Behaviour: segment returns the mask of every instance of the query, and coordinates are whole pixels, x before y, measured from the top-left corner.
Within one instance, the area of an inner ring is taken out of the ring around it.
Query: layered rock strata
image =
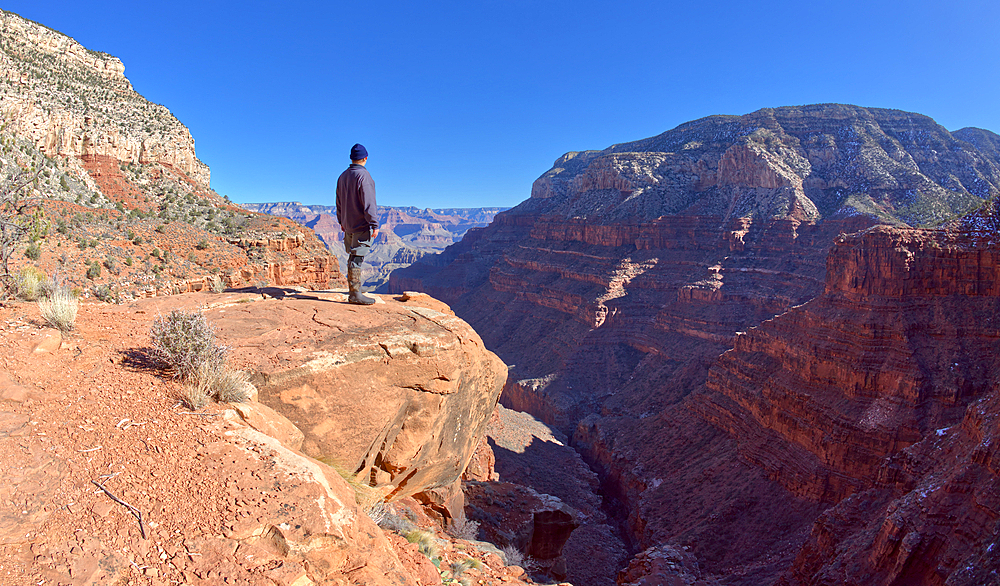
[[[488,225],[498,213],[507,208],[465,208],[421,209],[410,207],[378,206],[379,234],[370,253],[366,256],[364,270],[365,282],[379,292],[386,292],[389,275],[395,270],[407,266],[429,254],[440,252],[450,245],[460,240],[471,229]],[[242,204],[245,209],[289,218],[314,230],[340,262],[341,273],[346,273],[347,254],[343,247],[343,233],[337,220],[335,206],[306,205],[296,202],[280,202],[278,203]]]
[[[843,236],[874,225],[937,225],[989,204],[1000,192],[1000,167],[993,133],[970,128],[951,133],[918,114],[834,105],[767,109],[741,117],[712,117],[689,123],[656,137],[592,152],[569,153],[535,183],[531,198],[444,252],[391,275],[394,289],[422,289],[446,299],[512,368],[503,402],[560,428],[602,477],[605,494],[626,503],[626,524],[637,550],[666,545],[690,548],[704,576],[725,576],[735,584],[773,583],[793,563],[819,515],[833,503],[869,488],[885,458],[923,439],[929,427],[956,420],[981,387],[970,377],[929,374],[921,361],[944,364],[947,352],[980,356],[989,336],[956,347],[938,344],[967,331],[947,325],[949,312],[963,306],[965,293],[953,290],[942,305],[918,300],[905,307],[875,291],[907,289],[916,276],[945,290],[954,258],[924,254],[920,235],[895,245],[912,253],[910,262],[877,244],[878,230],[868,236],[874,254],[915,272],[882,277],[875,258],[846,265],[835,242],[856,242]],[[857,297],[843,295],[818,317],[792,309],[843,285],[842,279],[857,280]],[[736,366],[744,346],[767,339],[779,327],[784,347],[770,358],[758,351]],[[873,427],[857,440],[838,444],[866,412]],[[811,329],[832,335],[840,346],[826,349],[821,340],[799,347]],[[879,353],[854,362],[847,350],[870,346]],[[815,399],[802,396],[820,382],[829,387]],[[723,365],[735,371],[725,379],[739,391],[722,388]],[[839,400],[833,389],[843,386],[856,393]],[[799,380],[798,367],[809,369],[807,381]],[[873,392],[887,397],[872,404]],[[828,411],[827,403],[849,412]]]
[[[1000,296],[1000,257],[995,247],[979,247],[969,238],[945,232],[903,231],[878,227],[848,238],[839,238],[830,254],[826,289],[822,297],[738,336],[733,349],[722,356],[708,377],[702,413],[713,423],[725,429],[741,444],[741,453],[783,483],[791,491],[811,499],[835,502],[872,484],[886,457],[922,440],[928,432],[955,424],[970,401],[980,397],[999,381],[993,373],[1000,364],[995,354],[1000,324],[992,324]],[[745,426],[747,416],[755,422]]]
[[[246,262],[223,273],[224,282],[229,287],[237,288],[264,283],[278,287],[299,286],[311,289],[325,289],[338,286],[346,289],[346,281],[337,266],[336,258],[327,251],[311,232],[298,232],[294,234],[269,232],[246,235],[240,238],[229,239],[229,243],[243,249],[249,258],[259,260],[254,263]]]
[[[630,506],[629,527],[647,543],[684,543],[717,578],[742,576],[736,583],[770,583],[779,578],[789,584],[934,584],[937,576],[955,575],[951,583],[969,584],[983,572],[964,570],[981,566],[997,518],[981,505],[997,498],[995,473],[982,456],[993,432],[991,408],[1000,385],[998,298],[999,251],[994,243],[959,233],[876,228],[837,241],[829,256],[827,286],[820,297],[736,336],[735,346],[709,367],[705,385],[640,424],[624,414],[591,415],[580,423],[573,441],[621,490],[620,495]],[[771,559],[747,572],[739,557]],[[739,543],[741,552],[734,555],[728,544]]]
[[[1000,518],[985,504],[998,500],[997,472],[988,459],[995,430],[997,393],[1000,389],[1000,322],[996,317],[1000,307],[1000,250],[996,243],[962,234],[877,228],[838,241],[831,253],[825,295],[739,337],[734,349],[723,356],[708,377],[707,392],[693,407],[735,437],[741,454],[794,493],[837,504],[818,519],[787,580],[791,583],[838,584],[934,584],[946,576],[949,584],[970,584],[983,574],[983,553],[993,544],[992,530]]]

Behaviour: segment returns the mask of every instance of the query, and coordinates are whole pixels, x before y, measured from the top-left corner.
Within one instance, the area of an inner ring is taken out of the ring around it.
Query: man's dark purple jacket
[[[338,220],[346,233],[354,233],[377,229],[378,225],[376,200],[374,183],[367,169],[362,165],[353,163],[339,176],[336,191],[336,209]]]

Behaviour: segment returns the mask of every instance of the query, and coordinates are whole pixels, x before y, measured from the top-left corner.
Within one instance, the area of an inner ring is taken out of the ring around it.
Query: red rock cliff
[[[763,467],[791,491],[808,498],[836,502],[854,492],[871,486],[885,457],[922,440],[929,431],[952,425],[960,418],[969,401],[981,396],[995,384],[996,344],[1000,331],[992,319],[1000,297],[1000,248],[976,246],[976,242],[951,233],[877,228],[839,240],[829,255],[826,291],[821,297],[736,337],[735,348],[723,355],[708,377],[703,414],[738,440],[743,456]]]

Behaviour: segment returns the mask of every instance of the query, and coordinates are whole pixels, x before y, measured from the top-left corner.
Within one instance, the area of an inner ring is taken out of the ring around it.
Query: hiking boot
[[[364,295],[361,285],[361,268],[349,267],[347,277],[349,288],[348,302],[352,304],[365,305],[370,305],[375,303],[375,299]]]

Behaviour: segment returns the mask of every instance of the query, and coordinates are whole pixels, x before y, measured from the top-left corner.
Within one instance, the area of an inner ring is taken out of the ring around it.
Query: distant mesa
[[[997,167],[999,136],[983,129],[967,128],[951,133],[926,116],[907,112],[833,104],[765,109],[742,116],[713,116],[696,120],[651,138],[614,145],[602,151],[571,152],[562,157],[534,183],[530,199],[518,208],[606,223],[628,218],[652,220],[662,216],[715,215],[726,221],[751,218],[755,223],[784,218],[807,222],[856,215],[869,216],[882,223],[916,226],[935,226],[973,210],[997,192],[1000,181]]]

